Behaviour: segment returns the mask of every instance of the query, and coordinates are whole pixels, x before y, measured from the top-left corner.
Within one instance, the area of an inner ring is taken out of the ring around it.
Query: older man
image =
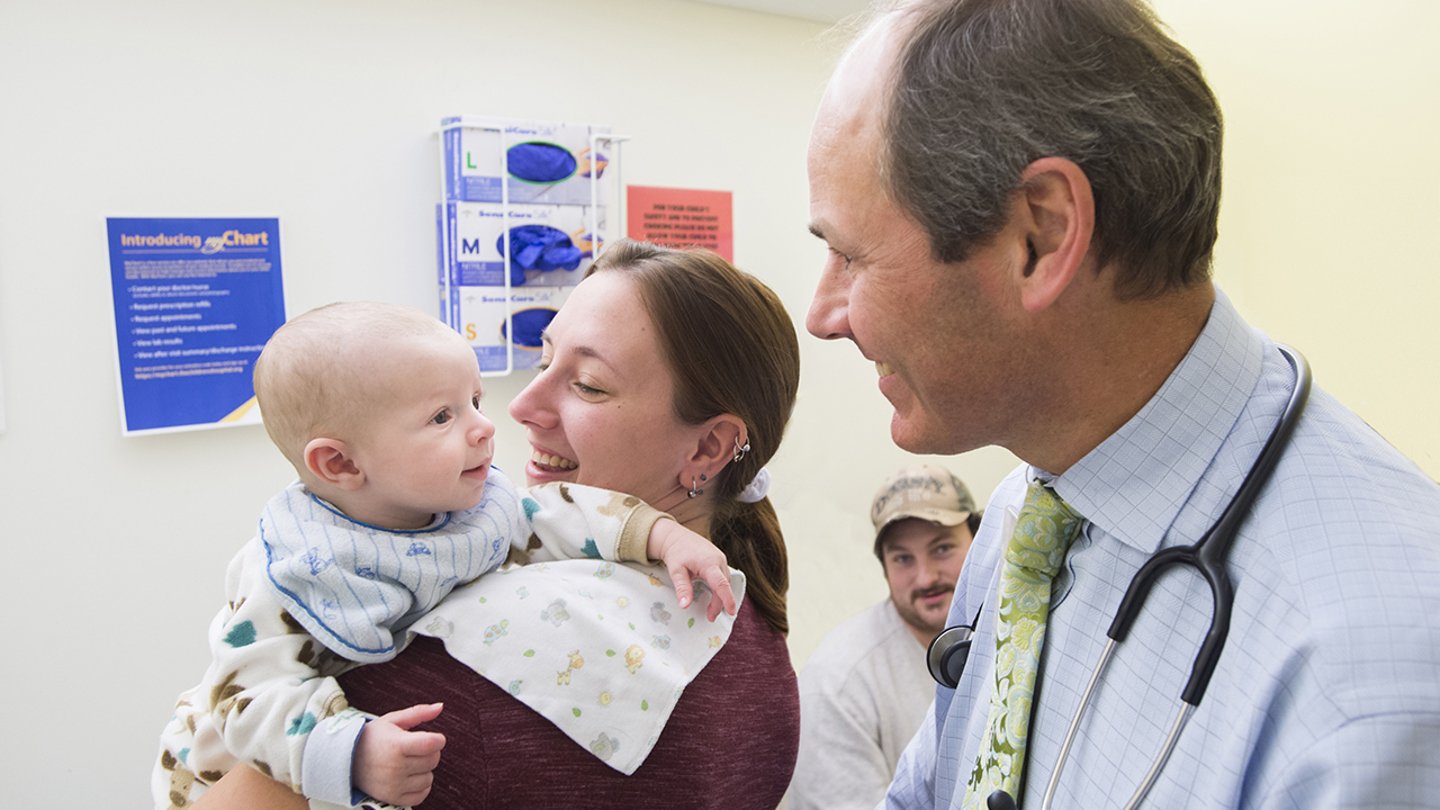
[[[836,626],[810,656],[800,676],[801,732],[797,765],[788,795],[790,810],[869,810],[883,797],[901,753],[920,725],[935,693],[924,655],[928,646],[945,625],[954,587],[981,517],[966,485],[950,471],[930,463],[902,468],[883,481],[872,502],[870,518],[875,531],[873,547],[890,591],[887,598]]]
[[[1151,554],[1201,541],[1230,503],[1300,386],[1302,366],[1247,324],[1209,279],[1220,192],[1220,110],[1191,54],[1169,37],[1143,0],[930,0],[881,16],[863,33],[834,72],[816,119],[809,152],[812,229],[831,249],[806,325],[819,338],[850,340],[877,365],[879,390],[893,404],[892,438],[912,452],[956,453],[991,444],[1007,447],[1025,463],[997,488],[956,590],[950,623],[976,622],[968,663],[900,763],[885,806],[913,808],[1040,807],[1197,807],[1312,808],[1433,806],[1440,791],[1440,540],[1440,488],[1334,399],[1316,389],[1270,477],[1260,476],[1254,509],[1243,510],[1225,566],[1234,585],[1227,642],[1194,712],[1180,712],[1180,694],[1215,610],[1211,588],[1189,568],[1159,578],[1132,630],[1114,652],[1062,761],[1061,750],[1127,584]]]

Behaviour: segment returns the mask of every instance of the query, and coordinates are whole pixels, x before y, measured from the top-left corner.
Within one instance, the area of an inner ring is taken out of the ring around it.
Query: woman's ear
[[[713,478],[728,464],[732,462],[741,447],[748,447],[748,435],[744,422],[737,416],[726,413],[711,418],[701,426],[695,448],[681,472],[681,485],[689,488],[700,482]]]
[[[1029,253],[1020,279],[1021,303],[1027,311],[1036,312],[1049,307],[1073,281],[1088,256],[1094,225],[1094,202],[1091,186],[1082,169],[1072,161],[1063,158],[1047,157],[1031,163],[1022,174],[1019,211]]]
[[[346,443],[341,440],[322,437],[311,440],[304,449],[304,460],[306,468],[319,481],[343,490],[353,490],[358,488],[365,482],[365,475],[352,458]]]

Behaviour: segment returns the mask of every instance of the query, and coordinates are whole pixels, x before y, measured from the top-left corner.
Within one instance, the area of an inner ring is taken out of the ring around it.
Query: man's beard
[[[943,630],[948,613],[948,609],[940,614],[934,621],[930,621],[917,605],[921,599],[944,594],[953,594],[953,586],[943,585],[920,591],[912,591],[908,603],[899,609],[902,619],[908,624],[932,635]]]

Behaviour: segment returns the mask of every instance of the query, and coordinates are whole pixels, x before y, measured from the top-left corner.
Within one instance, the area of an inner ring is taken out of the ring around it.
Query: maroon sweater
[[[796,680],[784,638],[754,612],[741,607],[729,641],[686,688],[651,754],[631,777],[615,771],[565,736],[558,728],[501,689],[448,656],[441,641],[420,636],[397,659],[384,664],[359,667],[339,679],[353,706],[379,714],[422,703],[444,702],[443,715],[423,728],[444,733],[447,739],[431,795],[421,806],[426,810],[458,810],[462,808],[574,808],[628,810],[636,808],[722,808],[729,810],[774,810],[787,788],[795,762],[798,743],[799,707]]]

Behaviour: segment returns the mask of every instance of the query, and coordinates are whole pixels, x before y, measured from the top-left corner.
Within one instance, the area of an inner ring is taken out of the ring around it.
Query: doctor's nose
[[[848,320],[848,287],[836,276],[840,275],[827,265],[816,288],[805,322],[807,330],[816,337],[827,340],[846,338],[850,336]]]

